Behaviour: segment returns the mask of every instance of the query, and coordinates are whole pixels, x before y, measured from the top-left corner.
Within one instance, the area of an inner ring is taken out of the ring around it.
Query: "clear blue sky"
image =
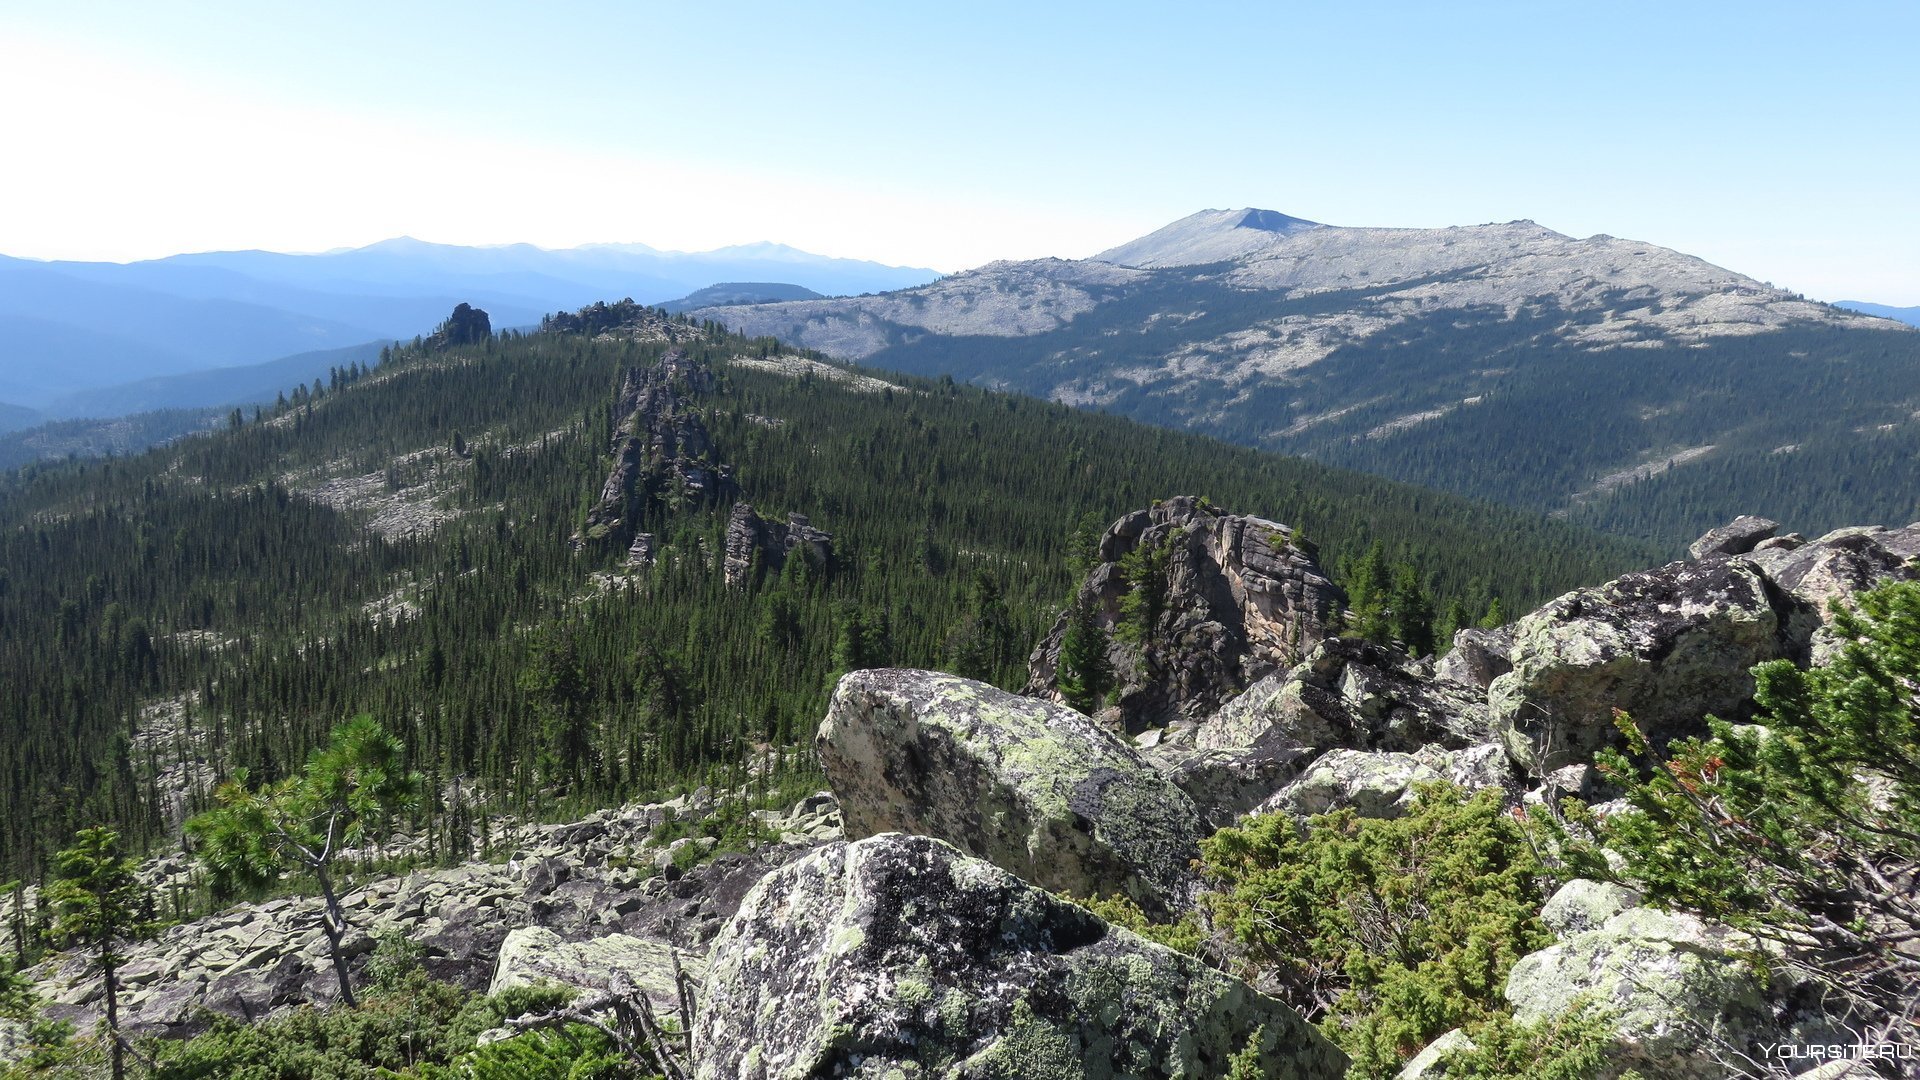
[[[1063,4],[631,3],[106,3],[0,0],[0,132],[11,164],[0,172],[0,252],[41,257],[134,258],[208,247],[329,248],[405,233],[458,243],[633,241],[687,249],[771,238],[813,250],[953,270],[1001,257],[1083,256],[1203,207],[1256,205],[1335,224],[1439,226],[1528,217],[1575,236],[1603,232],[1661,243],[1822,298],[1920,304],[1920,4],[1626,3]]]

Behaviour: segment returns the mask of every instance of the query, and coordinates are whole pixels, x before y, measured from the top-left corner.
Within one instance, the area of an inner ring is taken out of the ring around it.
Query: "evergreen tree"
[[[1409,654],[1417,658],[1431,655],[1435,650],[1435,628],[1432,602],[1422,584],[1416,566],[1402,563],[1395,568],[1389,601],[1391,637],[1403,645]]]
[[[122,951],[127,943],[152,933],[152,896],[137,877],[135,860],[121,851],[118,834],[102,826],[81,830],[74,845],[55,856],[59,877],[50,888],[50,901],[57,915],[53,928],[53,939],[88,951],[101,974],[113,1080],[124,1078],[124,1044],[119,1032],[117,971],[125,959]]]
[[[1152,638],[1165,605],[1167,590],[1167,569],[1173,545],[1179,542],[1179,533],[1177,529],[1160,544],[1139,543],[1119,560],[1118,569],[1130,588],[1121,598],[1115,636],[1120,640],[1134,644],[1144,644]]]
[[[1107,655],[1108,637],[1099,625],[1096,613],[1091,604],[1077,601],[1070,610],[1068,628],[1062,639],[1056,670],[1056,688],[1071,707],[1090,715],[1098,711],[1114,684],[1114,673]]]
[[[839,673],[886,666],[889,662],[890,644],[890,627],[884,612],[867,612],[858,605],[850,603],[842,606],[838,622],[838,633],[833,654],[834,669]]]
[[[345,849],[378,842],[390,831],[395,814],[419,804],[424,786],[420,773],[405,770],[402,743],[365,714],[336,727],[326,747],[314,752],[300,775],[251,789],[244,769],[215,791],[216,808],[190,819],[188,826],[218,893],[259,892],[275,882],[288,867],[312,874],[324,901],[322,928],[327,940],[342,1002],[351,1007],[357,1005],[342,946],[349,924],[336,889],[334,863]]]
[[[1496,595],[1490,601],[1484,614],[1477,624],[1481,629],[1498,629],[1506,624],[1507,618],[1503,609],[1500,597]]]
[[[1349,620],[1347,630],[1350,634],[1377,643],[1388,643],[1394,638],[1391,611],[1393,579],[1381,540],[1375,539],[1369,545],[1362,556],[1352,564],[1346,574],[1349,599]]]

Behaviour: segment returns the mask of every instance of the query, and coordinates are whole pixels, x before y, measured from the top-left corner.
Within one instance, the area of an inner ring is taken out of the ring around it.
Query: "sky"
[[[0,0],[0,254],[123,261],[220,248],[320,251],[402,235],[459,244],[635,242],[688,251],[771,239],[823,254],[954,271],[1001,258],[1084,257],[1205,207],[1258,206],[1341,226],[1446,226],[1529,218],[1573,236],[1607,233],[1662,244],[1820,299],[1920,305],[1920,4],[1724,2],[1306,3],[804,3],[504,2],[271,4]]]

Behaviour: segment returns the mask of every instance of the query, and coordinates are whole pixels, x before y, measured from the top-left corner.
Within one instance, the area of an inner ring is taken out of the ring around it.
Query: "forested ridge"
[[[1920,517],[1920,502],[1910,481],[1920,429],[1920,336],[1893,326],[1836,326],[1798,323],[1695,340],[1657,335],[1597,347],[1576,331],[1599,329],[1620,313],[1661,306],[1622,287],[1603,308],[1575,312],[1539,297],[1511,312],[1498,305],[1447,307],[1409,317],[1390,332],[1351,338],[1338,321],[1384,292],[1414,285],[1445,289],[1453,277],[1294,294],[1234,288],[1232,264],[1159,270],[1128,286],[1088,286],[1091,308],[1054,329],[1026,336],[942,334],[876,322],[890,343],[865,358],[872,365],[1089,403],[1114,413],[1531,510],[1558,513],[1595,528],[1654,540],[1673,549],[1738,513],[1763,513],[1815,534],[1863,522],[1905,523]],[[1321,358],[1273,373],[1248,373],[1242,365],[1261,360],[1260,327],[1318,321],[1335,346]],[[1224,353],[1209,351],[1237,335],[1246,340]],[[1649,490],[1629,490],[1652,473],[1661,477]]]
[[[225,429],[127,459],[28,466],[0,489],[0,877],[43,874],[47,858],[86,825],[112,823],[136,848],[176,842],[178,814],[204,808],[214,781],[238,764],[265,780],[288,774],[344,718],[368,712],[401,736],[430,793],[411,826],[465,844],[472,810],[445,797],[456,783],[497,811],[547,816],[698,782],[738,782],[750,760],[807,771],[809,756],[777,753],[809,738],[838,672],[883,664],[944,668],[1018,687],[1030,648],[1056,614],[1100,525],[1159,498],[1188,493],[1300,527],[1333,573],[1386,558],[1415,567],[1439,607],[1477,618],[1496,601],[1512,613],[1572,586],[1657,561],[1657,551],[1528,514],[1038,400],[929,379],[890,376],[892,389],[800,365],[784,372],[729,361],[798,355],[684,319],[672,323],[692,361],[716,371],[715,387],[692,401],[740,491],[769,521],[797,511],[834,536],[830,565],[797,559],[731,588],[720,571],[731,498],[645,498],[617,535],[574,544],[608,474],[616,397],[628,368],[658,364],[668,344],[620,333],[510,333],[451,349],[418,342],[289,394],[277,407],[231,416]],[[651,569],[627,569],[625,541],[637,529],[657,537]],[[607,329],[586,311],[565,324]]]

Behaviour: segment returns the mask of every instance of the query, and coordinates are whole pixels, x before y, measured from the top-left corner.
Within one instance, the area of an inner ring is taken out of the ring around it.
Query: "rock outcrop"
[[[1773,586],[1754,566],[1739,560],[1713,559],[1702,562],[1677,563],[1567,594],[1519,620],[1513,627],[1512,669],[1492,681],[1488,693],[1496,727],[1516,761],[1535,775],[1589,760],[1596,749],[1621,743],[1613,711],[1624,710],[1657,742],[1701,731],[1708,713],[1735,720],[1749,709],[1753,683],[1750,667],[1788,654],[1790,645]]]
[[[640,992],[657,1017],[675,1017],[696,995],[706,967],[704,952],[681,951],[665,940],[616,932],[571,942],[547,927],[529,926],[510,931],[500,945],[493,976],[486,989],[490,995],[515,986],[547,984],[569,987],[588,993],[614,991],[616,978]]]
[[[1421,784],[1444,780],[1470,792],[1496,787],[1515,800],[1523,788],[1502,748],[1485,744],[1454,752],[1432,744],[1411,754],[1337,749],[1317,758],[1301,775],[1255,809],[1259,813],[1283,812],[1303,819],[1340,809],[1350,808],[1365,818],[1399,818],[1413,805]]]
[[[896,831],[939,838],[1045,888],[1091,897],[1123,892],[1149,910],[1163,911],[1193,888],[1190,868],[1205,828],[1190,799],[1131,748],[1091,719],[1062,705],[1010,694],[983,683],[933,672],[881,669],[852,672],[840,681],[817,737],[820,760],[841,809],[849,839]]]
[[[708,368],[690,359],[684,349],[674,348],[656,365],[628,370],[613,412],[622,418],[611,441],[614,464],[587,519],[585,536],[593,540],[623,524],[629,498],[716,501],[731,497],[734,489],[730,468],[714,462],[711,435],[689,399],[691,394],[711,392],[713,376]]]
[[[441,351],[449,348],[483,342],[493,335],[488,313],[463,302],[456,305],[450,315],[425,341],[425,346],[430,350]]]
[[[1752,551],[1758,544],[1775,536],[1779,527],[1777,522],[1762,517],[1743,515],[1726,525],[1711,530],[1689,545],[1688,552],[1690,558],[1697,560],[1714,555],[1738,555]]]
[[[826,847],[770,875],[749,896],[714,946],[692,1040],[698,1080],[768,1080],[805,1077],[1134,1078],[1222,1076],[1232,1056],[1254,1046],[1262,1075],[1279,1080],[1335,1080],[1346,1070],[1345,1056],[1293,1011],[1195,959],[1151,943],[935,839],[890,834]]]
[[[1100,626],[1110,633],[1109,659],[1119,681],[1110,699],[1115,725],[1130,733],[1207,716],[1261,677],[1294,664],[1318,641],[1345,600],[1316,564],[1311,546],[1295,541],[1290,527],[1264,519],[1225,513],[1191,497],[1182,496],[1125,516],[1111,525],[1099,542],[1099,563],[1077,592],[1076,603],[1092,609]],[[1055,683],[1071,613],[1063,613],[1032,655],[1027,694],[1058,699]],[[1148,608],[1159,613],[1133,643],[1110,635],[1122,621],[1122,600],[1137,588],[1153,594]],[[1165,560],[1151,581],[1130,581],[1120,563],[1140,549],[1162,553]]]
[[[1442,754],[1487,741],[1490,721],[1482,690],[1433,676],[1429,668],[1392,649],[1352,638],[1331,638],[1317,643],[1298,665],[1265,677],[1197,726],[1178,725],[1147,755],[1192,797],[1210,821],[1223,825],[1262,804],[1324,754],[1337,749],[1405,755],[1425,749]]]
[[[1765,541],[1740,558],[1761,571],[1795,603],[1788,620],[1794,659],[1804,662],[1825,662],[1835,645],[1827,629],[1832,620],[1832,604],[1890,579],[1920,580],[1920,522],[1901,529],[1859,527],[1836,530],[1809,542],[1796,538],[1777,538]]]
[[[824,573],[831,568],[834,552],[832,535],[814,527],[805,515],[790,512],[786,523],[766,522],[749,503],[739,502],[733,506],[725,538],[724,575],[728,586],[739,587],[747,582],[757,563],[767,572],[779,572],[791,556],[803,558]]]

